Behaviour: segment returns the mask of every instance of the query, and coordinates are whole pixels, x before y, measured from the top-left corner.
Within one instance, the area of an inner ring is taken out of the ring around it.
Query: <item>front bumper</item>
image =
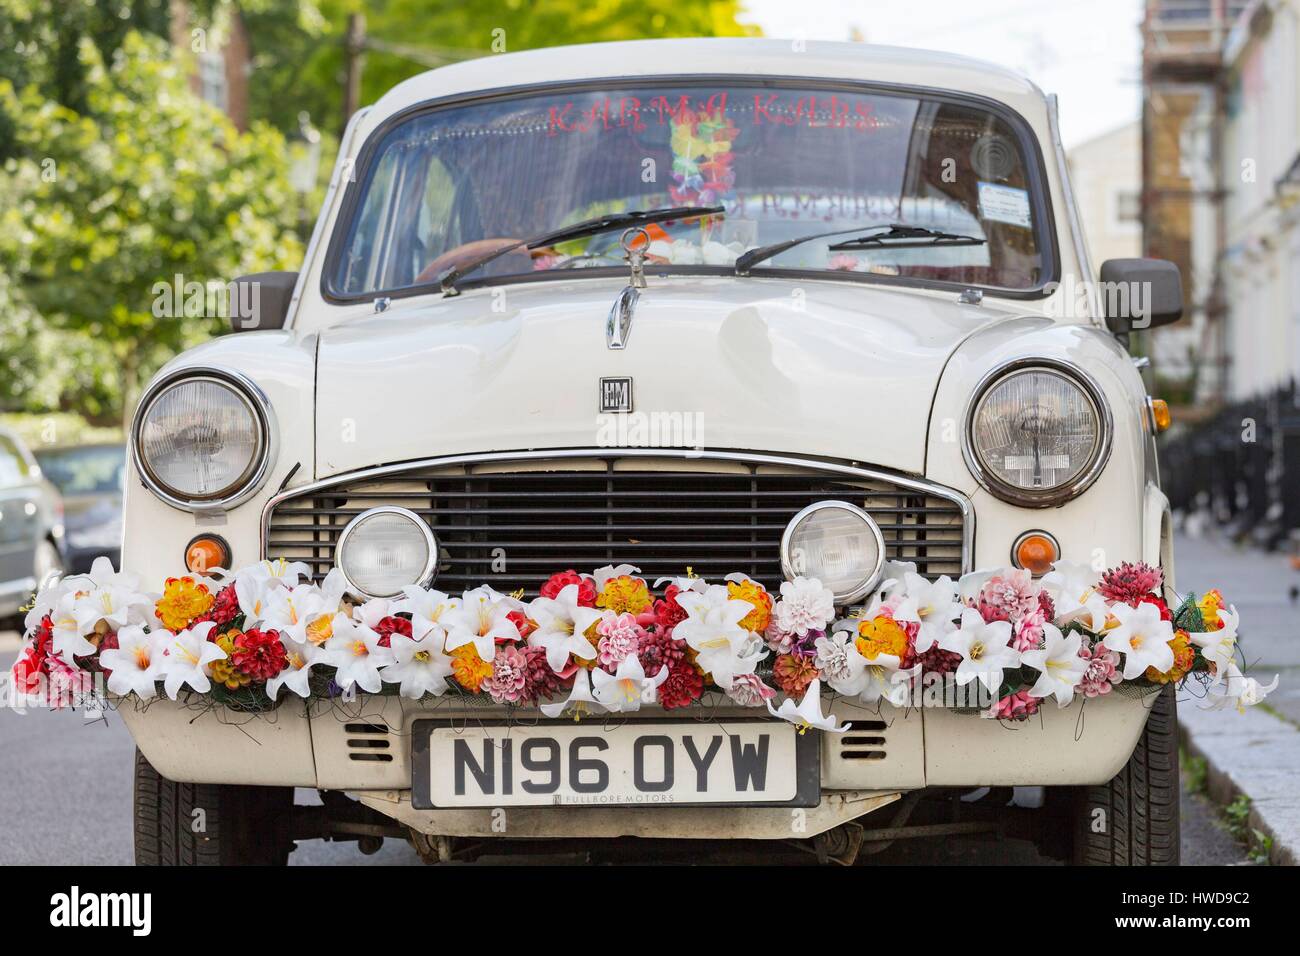
[[[411,726],[420,717],[483,722],[507,716],[504,708],[439,703],[417,704],[398,697],[366,697],[354,703],[288,701],[273,713],[250,717],[219,708],[203,710],[161,699],[142,705],[120,700],[118,709],[144,755],[163,776],[178,782],[290,786],[346,791],[373,808],[423,833],[453,836],[499,836],[491,809],[416,809],[411,806]],[[867,708],[837,699],[831,709],[854,728],[844,735],[820,734],[822,801],[804,812],[809,836],[889,804],[902,792],[929,787],[1103,784],[1125,764],[1141,734],[1152,699],[1113,694],[1060,709],[1045,708],[1033,719],[1012,725],[945,708]],[[674,808],[616,807],[511,808],[511,836],[641,836],[719,838],[771,838],[789,836],[791,809],[778,807],[712,808],[696,806]],[[728,717],[753,717],[755,712],[719,706],[706,712],[724,728]],[[626,718],[632,720],[680,719],[649,707]]]

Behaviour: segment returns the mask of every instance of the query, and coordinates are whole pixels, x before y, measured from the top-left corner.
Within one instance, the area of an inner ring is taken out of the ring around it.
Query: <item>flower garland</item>
[[[814,578],[783,582],[778,597],[741,573],[714,584],[692,575],[656,580],[653,590],[631,565],[606,566],[588,575],[569,570],[551,576],[531,603],[483,585],[458,596],[410,585],[399,599],[352,600],[337,568],[316,585],[304,564],[266,560],[227,575],[168,578],[160,595],[142,592],[137,578],[97,559],[90,573],[59,580],[40,591],[26,619],[26,641],[11,673],[22,696],[86,691],[101,672],[111,693],[140,698],[202,694],[216,703],[249,710],[270,709],[285,697],[324,698],[354,692],[399,694],[414,701],[456,693],[479,695],[501,705],[536,706],[546,715],[633,711],[653,703],[669,711],[689,706],[711,688],[742,707],[766,707],[775,717],[837,733],[847,728],[821,710],[821,686],[865,704],[907,705],[917,684],[933,676],[981,688],[991,702],[983,716],[1012,720],[1029,719],[1051,698],[1060,707],[1132,684],[1139,693],[1204,674],[1213,707],[1255,705],[1273,689],[1243,675],[1236,662],[1238,615],[1215,590],[1171,610],[1160,596],[1162,572],[1143,564],[1125,564],[1099,575],[1082,566],[1059,562],[1041,581],[1015,568],[927,580],[910,564],[890,563],[867,607],[837,621],[833,593]]]

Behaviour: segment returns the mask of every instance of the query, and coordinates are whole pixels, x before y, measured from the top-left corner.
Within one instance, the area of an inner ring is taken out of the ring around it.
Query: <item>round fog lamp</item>
[[[842,501],[821,501],[806,507],[793,517],[783,533],[781,545],[782,570],[787,580],[799,576],[817,579],[834,593],[837,605],[850,604],[863,599],[879,580],[884,560],[884,541],[877,524],[861,507]]]
[[[335,563],[341,568],[351,590],[367,598],[391,597],[399,594],[404,586],[429,583],[433,575],[438,552],[436,539],[431,529],[419,516],[404,508],[385,506],[370,509],[356,516],[344,529],[337,543]]]

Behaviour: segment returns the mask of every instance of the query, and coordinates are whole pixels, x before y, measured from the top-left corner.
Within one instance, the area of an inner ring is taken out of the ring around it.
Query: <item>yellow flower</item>
[[[333,615],[327,613],[308,624],[306,628],[306,635],[309,642],[317,646],[321,646],[332,637],[333,633],[332,627]]]
[[[597,597],[596,606],[620,613],[639,614],[651,605],[652,601],[646,582],[638,578],[624,575],[606,580],[605,587]]]
[[[1195,656],[1188,634],[1180,628],[1169,643],[1174,653],[1174,665],[1168,672],[1161,672],[1152,667],[1146,669],[1145,676],[1150,680],[1158,684],[1175,683],[1181,680],[1192,668]]]
[[[240,631],[232,629],[216,639],[215,643],[228,655],[225,659],[214,661],[210,666],[213,679],[231,690],[237,690],[241,687],[246,686],[251,682],[251,678],[236,670],[231,659],[236,638],[240,635]]]
[[[755,608],[739,622],[741,627],[752,632],[762,632],[767,628],[770,618],[772,599],[760,583],[751,580],[747,580],[740,582],[727,582],[729,596],[734,599],[747,601]]]
[[[906,631],[889,616],[879,615],[874,618],[860,622],[858,626],[858,637],[855,642],[858,651],[869,660],[873,660],[881,654],[891,655],[901,659],[906,656],[908,644]]]
[[[179,578],[168,578],[165,583],[164,595],[156,604],[156,612],[159,619],[167,629],[176,632],[184,629],[196,618],[208,611],[214,602],[214,598],[205,584],[197,583],[192,577],[187,576]]]
[[[493,674],[492,663],[483,661],[472,643],[461,646],[451,652],[453,674],[458,683],[471,692],[478,692],[483,682]]]
[[[1219,618],[1219,611],[1225,604],[1222,594],[1218,589],[1212,589],[1204,594],[1197,606],[1200,611],[1207,630],[1216,630],[1222,628],[1222,623]]]

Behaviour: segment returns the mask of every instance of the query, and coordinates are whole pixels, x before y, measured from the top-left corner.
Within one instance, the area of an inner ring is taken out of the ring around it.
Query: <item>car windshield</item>
[[[429,110],[395,124],[364,161],[360,195],[333,251],[328,290],[337,297],[362,296],[432,285],[440,274],[503,245],[589,218],[624,210],[721,204],[726,216],[651,226],[647,262],[657,270],[729,271],[738,256],[751,249],[815,233],[847,230],[844,234],[795,245],[752,270],[794,270],[933,281],[1024,292],[1051,280],[1044,206],[1030,135],[1011,114],[955,97],[767,84],[716,86],[665,85],[510,96]],[[542,248],[512,250],[473,274],[470,281],[599,267],[624,268],[618,231]],[[896,223],[984,239],[957,247],[919,243],[834,249],[860,227],[867,232]]]
[[[37,457],[43,474],[65,495],[112,493],[121,492],[125,462],[124,446],[83,446],[37,453]]]

